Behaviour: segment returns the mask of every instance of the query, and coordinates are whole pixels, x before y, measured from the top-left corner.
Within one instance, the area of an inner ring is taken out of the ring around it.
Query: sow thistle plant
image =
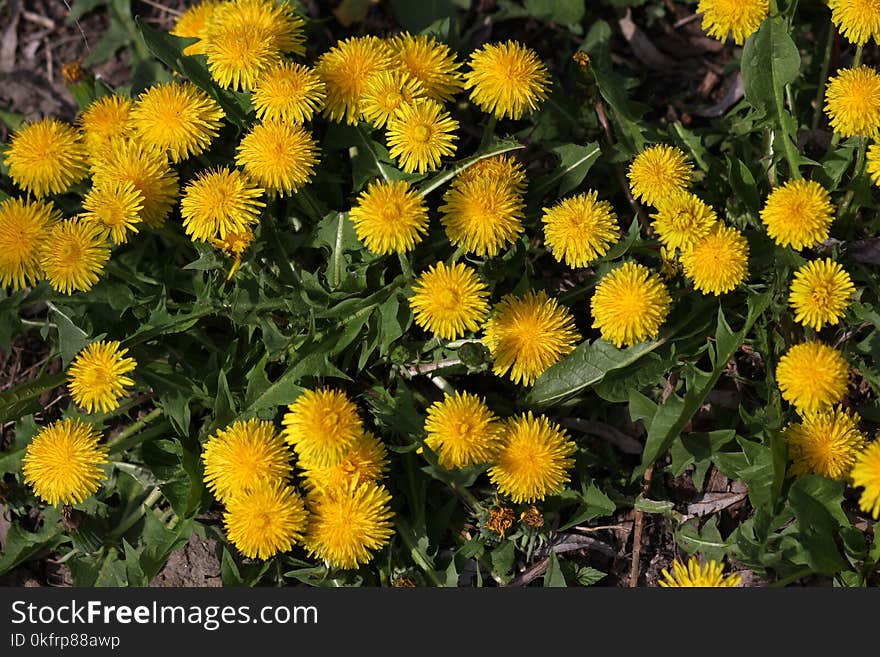
[[[139,24],[143,40],[158,61],[153,79],[114,90],[96,79],[76,83],[81,108],[73,124],[51,117],[21,123],[4,146],[0,232],[0,340],[37,325],[63,367],[0,394],[0,417],[15,424],[15,436],[0,454],[3,502],[17,521],[0,556],[0,575],[42,550],[63,554],[77,585],[146,585],[192,536],[215,538],[225,584],[351,585],[511,583],[519,572],[545,560],[544,584],[592,584],[610,568],[590,552],[564,553],[574,527],[601,535],[604,519],[651,514],[678,547],[665,558],[659,586],[739,587],[747,570],[774,582],[826,576],[845,586],[875,583],[880,502],[876,353],[877,293],[873,188],[880,180],[880,75],[873,66],[880,17],[874,3],[830,2],[818,9],[774,0],[700,0],[703,31],[728,46],[741,67],[745,99],[702,127],[663,120],[628,97],[638,87],[611,58],[609,24],[595,19],[575,52],[547,53],[517,37],[480,41],[446,20],[419,32],[357,33],[323,45],[307,19],[285,0],[203,0],[182,13],[169,35]],[[749,500],[720,534],[717,511],[689,514],[660,482],[685,474],[700,492],[710,469],[746,485]],[[837,30],[845,41],[833,68],[806,39]],[[818,147],[810,141],[827,123],[829,138]]]

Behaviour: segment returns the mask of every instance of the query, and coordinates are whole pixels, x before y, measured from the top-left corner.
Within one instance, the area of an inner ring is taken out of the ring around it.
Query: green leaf
[[[17,473],[20,468],[21,461],[24,456],[25,451],[32,438],[38,433],[40,427],[37,425],[33,415],[28,415],[17,422],[14,437],[12,441],[4,450],[0,451],[0,480],[4,473]]]
[[[67,367],[74,358],[89,342],[89,334],[74,323],[67,310],[50,304],[49,309],[49,318],[58,328],[59,345],[63,366]]]
[[[579,23],[584,16],[585,4],[582,0],[525,0],[524,6],[527,12],[533,17],[543,21],[563,25],[573,25]]]
[[[515,544],[511,541],[506,541],[490,552],[490,561],[492,565],[492,573],[497,576],[506,579],[509,577],[514,564],[515,556]]]
[[[548,558],[548,565],[543,580],[544,587],[568,587],[563,573],[560,566],[559,560],[555,552],[551,551],[551,552]]]
[[[564,196],[580,185],[593,165],[601,155],[601,150],[597,142],[593,142],[584,146],[573,144],[564,144],[550,149],[553,153],[559,157],[559,168],[537,184],[530,195],[545,202],[546,193],[558,183],[557,195]]]
[[[576,578],[578,583],[583,586],[591,586],[597,583],[607,576],[607,573],[591,567],[581,567],[576,574]]]
[[[684,399],[674,395],[669,397],[666,403],[658,406],[650,422],[642,462],[635,470],[633,478],[641,477],[647,467],[669,448],[672,443],[680,436],[683,429],[703,403],[708,394],[714,387],[733,355],[743,342],[754,323],[770,303],[770,293],[752,294],[749,299],[747,317],[740,331],[733,333],[726,321],[722,308],[719,307],[714,347],[710,346],[710,354],[713,358],[713,368],[710,373],[695,369],[691,375],[685,377],[687,388]]]
[[[0,576],[4,575],[20,564],[30,559],[42,551],[48,551],[56,547],[65,540],[62,535],[64,527],[61,520],[59,507],[47,507],[43,512],[42,525],[38,531],[32,533],[25,531],[18,523],[13,523],[7,533],[3,551],[0,555]]]
[[[584,342],[577,346],[574,351],[544,372],[536,381],[526,398],[526,404],[536,408],[554,405],[588,388],[599,384],[609,373],[627,368],[668,342],[681,330],[691,325],[696,317],[702,312],[702,306],[697,306],[675,325],[662,331],[660,338],[645,341],[624,349],[619,349],[607,340],[597,339],[592,343]]]
[[[808,565],[816,572],[831,575],[849,567],[840,553],[835,540],[842,520],[849,526],[840,506],[843,500],[844,483],[815,476],[806,476],[798,479],[792,486],[789,493],[789,499],[798,522],[798,536]]]
[[[593,23],[580,49],[589,55],[591,63],[590,68],[602,98],[612,110],[614,116],[622,129],[619,134],[625,141],[628,148],[635,153],[643,150],[646,142],[641,119],[643,108],[631,102],[626,87],[626,81],[614,71],[611,56],[611,29],[607,22],[599,20]]]
[[[589,487],[585,487],[580,496],[580,506],[573,516],[569,521],[562,525],[558,531],[564,531],[570,528],[592,520],[596,518],[610,515],[615,511],[616,507],[615,503],[593,483],[590,483]]]
[[[785,107],[784,99],[785,87],[795,81],[799,75],[801,62],[799,51],[782,19],[778,17],[770,17],[765,20],[758,31],[747,40],[742,54],[741,69],[746,100],[757,110],[769,118],[773,125],[776,139],[780,140],[790,158],[794,158],[793,167],[804,161],[795,145],[797,137],[797,122]]]
[[[420,0],[416,2],[409,0],[392,0],[393,11],[398,22],[406,29],[414,33],[420,32],[436,21],[446,18],[454,18],[456,11],[452,0]]]
[[[701,554],[704,558],[721,562],[728,550],[728,544],[721,536],[717,526],[717,516],[712,516],[704,525],[701,530],[699,526],[700,519],[696,518],[690,519],[678,526],[675,532],[675,538],[676,544],[689,554]]]
[[[765,20],[758,31],[749,38],[743,50],[741,66],[745,98],[754,108],[779,121],[781,118],[778,113],[784,108],[782,102],[785,86],[797,80],[800,69],[800,54],[783,21],[776,16]]]
[[[15,420],[29,413],[40,410],[39,397],[45,393],[64,384],[66,380],[66,373],[62,371],[55,374],[46,374],[38,378],[0,393],[0,424]]]

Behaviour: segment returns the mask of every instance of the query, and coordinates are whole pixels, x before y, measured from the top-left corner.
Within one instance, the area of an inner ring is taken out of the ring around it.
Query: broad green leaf
[[[57,326],[59,341],[59,348],[62,358],[62,363],[66,367],[74,358],[89,342],[89,334],[74,323],[67,309],[50,304],[49,309],[49,319]]]
[[[0,576],[4,575],[17,566],[43,551],[49,551],[65,540],[62,535],[64,528],[61,522],[60,507],[48,507],[43,511],[42,526],[38,531],[33,533],[25,531],[19,524],[13,523],[7,533],[3,551],[0,555]]]
[[[548,560],[547,569],[543,578],[543,583],[544,587],[567,587],[567,583],[559,563],[559,560],[555,552],[551,551]]]
[[[601,150],[597,142],[593,142],[584,146],[573,144],[564,144],[550,149],[553,153],[559,157],[559,168],[537,183],[530,195],[538,199],[542,203],[549,205],[545,197],[547,192],[558,184],[558,196],[564,196],[579,186],[583,181],[592,166],[601,155]]]
[[[738,332],[734,333],[727,324],[723,310],[719,307],[714,347],[710,347],[710,353],[713,357],[713,368],[710,373],[695,369],[689,378],[685,377],[687,389],[684,398],[673,395],[663,404],[659,405],[650,421],[642,462],[634,473],[633,477],[640,477],[648,466],[669,448],[673,441],[679,437],[683,429],[703,403],[708,394],[714,387],[732,357],[742,344],[757,319],[764,311],[770,303],[770,293],[759,294],[749,297],[747,316],[744,325]]]
[[[800,477],[793,485],[789,493],[789,499],[798,522],[798,538],[804,550],[807,563],[814,571],[829,575],[847,569],[847,564],[839,550],[835,538],[839,530],[843,513],[840,506],[843,500],[844,483],[830,480],[816,476]],[[849,524],[843,515],[844,523]]]
[[[24,383],[0,393],[0,424],[17,419],[29,413],[40,409],[39,400],[40,396],[47,392],[64,384],[66,380],[66,373],[62,371],[55,374],[46,374],[35,380]]]

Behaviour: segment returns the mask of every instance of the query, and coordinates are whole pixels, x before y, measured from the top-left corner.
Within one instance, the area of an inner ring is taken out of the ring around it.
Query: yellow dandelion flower
[[[140,221],[140,212],[143,207],[143,195],[130,180],[116,180],[94,186],[83,199],[84,213],[80,216],[84,222],[95,224],[107,232],[114,243],[121,244],[127,242],[129,232],[138,233],[137,225]]]
[[[321,56],[314,69],[326,85],[327,95],[324,113],[330,120],[356,125],[361,114],[361,98],[371,77],[380,72],[388,69],[390,65],[390,53],[387,43],[373,36],[353,37],[340,41],[332,48]]]
[[[252,97],[253,103],[258,117],[263,120],[278,120],[301,123],[311,120],[315,113],[323,107],[326,96],[326,86],[315,71],[303,65],[284,61],[269,69],[258,78]]]
[[[450,101],[463,87],[463,78],[459,70],[460,66],[454,54],[447,45],[428,35],[415,35],[405,32],[390,39],[389,43],[392,53],[392,62],[395,68],[406,71],[420,83],[427,97],[438,102]]]
[[[112,140],[130,137],[133,132],[133,127],[131,121],[131,112],[133,104],[130,99],[117,95],[111,95],[94,100],[78,119],[78,123],[82,132],[84,144],[91,158],[98,157],[110,144]]]
[[[774,189],[769,196],[761,213],[761,220],[767,228],[768,234],[778,246],[790,246],[797,250],[818,245],[828,238],[829,229],[834,217],[834,208],[831,203],[831,196],[819,182],[793,179]]]
[[[304,502],[294,489],[281,481],[262,479],[254,483],[249,489],[241,491],[229,499],[223,519],[227,538],[241,553],[250,558],[268,559],[278,554],[287,552],[302,540],[307,525],[308,517]]]
[[[167,151],[172,162],[179,162],[191,156],[203,153],[218,134],[225,114],[217,102],[200,89],[189,83],[172,82],[153,86],[140,95],[131,112],[132,126],[143,142]]]
[[[880,33],[880,4],[874,0],[828,0],[827,4],[832,12],[831,19],[838,30],[846,39],[859,46],[866,44],[872,36],[876,39]]]
[[[98,280],[110,255],[110,249],[102,230],[93,224],[74,219],[57,223],[44,238],[41,254],[41,266],[45,276],[54,290],[67,294],[77,291],[89,291]]]
[[[292,445],[300,460],[309,464],[311,468],[337,464],[352,448],[363,433],[363,425],[356,406],[343,392],[326,388],[305,391],[290,405],[283,419],[285,440]]]
[[[214,238],[209,241],[211,245],[222,252],[228,257],[232,259],[233,263],[226,280],[230,279],[240,267],[243,254],[248,249],[255,239],[255,235],[252,228],[249,226],[242,230],[228,232],[224,238]]]
[[[875,520],[880,518],[880,441],[876,440],[865,449],[860,454],[850,473],[853,486],[860,487],[864,489],[860,496],[859,505],[861,509],[872,516]]]
[[[304,544],[310,553],[333,567],[347,569],[369,562],[373,557],[373,552],[388,544],[393,533],[392,522],[393,514],[390,508],[391,495],[383,486],[372,482],[363,482],[324,490],[309,497],[309,522]]]
[[[805,413],[800,423],[792,424],[783,430],[782,435],[787,442],[792,463],[790,470],[796,476],[814,474],[837,480],[846,480],[859,455],[867,443],[866,438],[858,428],[859,418],[858,414],[850,414],[838,407],[832,409]]]
[[[45,237],[56,220],[52,204],[15,198],[8,198],[0,202],[0,286],[5,287],[10,286],[16,291],[36,283],[43,277],[40,262],[40,254]]]
[[[508,188],[519,195],[524,195],[526,188],[526,174],[523,165],[514,157],[504,154],[479,160],[464,170],[455,177],[452,185],[460,185],[478,179],[490,180],[494,183]]]
[[[382,71],[371,77],[367,83],[361,99],[362,112],[365,119],[375,127],[380,128],[384,127],[402,105],[412,102],[416,99],[425,97],[424,91],[419,81],[407,73],[399,71]]]
[[[569,309],[558,304],[556,298],[549,298],[544,291],[536,292],[530,290],[521,297],[507,295],[499,302],[485,326],[483,342],[489,350],[493,363],[493,370],[496,375],[503,376],[508,372],[512,382],[530,386],[546,370],[572,351],[581,337],[575,327],[574,319]]]
[[[652,216],[653,220],[652,226],[661,244],[671,251],[676,249],[685,250],[709,234],[717,222],[718,218],[713,209],[695,195],[687,191],[678,189],[672,191],[656,202],[658,212]]]
[[[776,379],[783,398],[794,406],[800,412],[813,412],[832,405],[841,401],[847,390],[849,366],[840,351],[817,341],[808,341],[793,346],[781,357],[776,372]]]
[[[685,275],[693,281],[695,289],[705,294],[719,295],[733,290],[744,281],[748,274],[749,245],[742,233],[735,229],[719,223],[705,236],[700,239],[681,255],[681,261]]]
[[[542,220],[544,227],[545,242],[556,260],[574,268],[589,266],[594,260],[605,255],[611,246],[619,240],[619,229],[616,216],[610,203],[598,200],[598,192],[590,191],[564,200],[549,208],[543,208]]]
[[[119,400],[128,394],[128,388],[134,385],[134,381],[127,375],[137,367],[135,359],[126,356],[129,350],[122,348],[119,341],[98,341],[89,345],[79,352],[71,363],[67,375],[68,389],[75,404],[89,413],[99,412],[108,413],[120,407]]]
[[[221,0],[204,0],[191,6],[178,17],[174,26],[170,31],[172,35],[185,38],[198,38],[197,42],[184,48],[182,53],[189,56],[201,54],[206,54],[203,40],[208,23],[218,7],[225,3]]]
[[[291,6],[286,2],[277,3],[272,0],[234,0],[216,8],[203,34],[204,51],[212,78],[224,87],[249,91],[253,90],[260,76],[280,62],[282,53],[289,52],[300,55],[305,53],[304,21],[293,13]]]
[[[672,574],[666,569],[662,569],[662,579],[658,579],[658,586],[663,587],[698,587],[702,588],[717,587],[738,587],[741,583],[741,575],[732,574],[725,577],[723,573],[724,566],[711,559],[703,565],[696,557],[691,557],[686,566],[677,557],[672,564]]]
[[[209,25],[203,42],[209,70],[213,79],[223,88],[252,92],[261,76],[281,62],[281,54],[266,37],[263,31],[252,26],[212,21]]]
[[[424,429],[427,435],[424,443],[437,454],[440,466],[447,469],[459,468],[486,463],[494,457],[500,446],[501,433],[503,426],[481,397],[467,393],[456,393],[452,395],[446,394],[443,400],[435,402],[428,408]]]
[[[440,338],[450,340],[463,336],[467,331],[476,332],[488,313],[488,288],[480,279],[475,269],[458,262],[447,267],[441,260],[419,275],[413,284],[413,295],[409,300],[416,324]]]
[[[828,258],[824,260],[816,260],[806,263],[795,272],[790,290],[789,302],[795,312],[795,321],[819,331],[825,324],[837,325],[848,307],[855,288],[849,275],[839,264]]]
[[[880,144],[872,144],[868,149],[867,153],[866,170],[874,184],[880,186]]]
[[[423,238],[427,231],[429,220],[426,203],[420,194],[405,181],[373,181],[359,196],[357,205],[352,208],[349,214],[357,236],[371,252],[383,255],[391,253],[404,253],[412,250]]]
[[[596,287],[591,303],[591,311],[593,319],[593,328],[598,328],[603,338],[613,343],[616,347],[631,346],[646,339],[656,336],[668,313],[671,299],[665,286],[657,274],[652,274],[644,265],[628,262],[607,274]]]
[[[47,118],[24,126],[13,133],[5,154],[5,163],[8,167],[10,177],[17,186],[41,199],[49,194],[61,194],[85,177],[87,172],[86,151],[78,133],[73,127],[54,118]]]
[[[547,69],[533,50],[513,40],[502,43],[485,45],[471,54],[469,61],[470,70],[465,75],[464,89],[470,89],[470,98],[481,110],[498,118],[521,119],[526,112],[534,112],[548,96],[550,77]]]
[[[630,166],[627,174],[633,196],[649,205],[656,206],[665,197],[678,190],[684,190],[690,185],[694,171],[685,154],[678,148],[662,144],[648,147],[636,156]]]
[[[110,187],[130,182],[142,196],[142,207],[139,213],[140,219],[148,226],[155,228],[160,227],[173,208],[179,192],[177,172],[171,167],[165,154],[158,150],[143,146],[139,141],[114,140],[98,159],[94,162],[93,187]]]
[[[311,134],[300,125],[276,120],[269,120],[254,126],[242,140],[237,151],[236,161],[254,181],[268,192],[289,195],[297,191],[311,181],[314,174],[314,168],[318,163],[318,150],[317,145]]]
[[[340,461],[332,465],[311,467],[309,463],[300,461],[304,476],[306,489],[320,491],[368,482],[376,482],[381,478],[388,466],[387,450],[382,442],[371,432],[363,432],[344,455]]]
[[[181,213],[186,234],[195,240],[208,241],[216,238],[223,239],[230,232],[241,232],[258,222],[261,209],[265,204],[260,200],[263,190],[253,184],[245,174],[235,169],[217,168],[198,173],[196,178],[187,185],[181,203]]]
[[[417,99],[412,102],[401,105],[387,123],[387,143],[390,155],[395,158],[401,169],[408,173],[423,173],[437,169],[441,163],[441,157],[454,155],[456,151],[455,143],[457,139],[455,131],[460,126],[440,104],[427,99]]]
[[[508,184],[488,176],[461,180],[455,179],[444,195],[444,205],[440,206],[441,221],[452,244],[476,255],[494,257],[504,247],[515,240],[524,230],[522,223],[525,206],[522,195]]]
[[[264,481],[270,484],[286,482],[291,472],[289,450],[271,422],[254,419],[244,421],[236,421],[231,425],[212,434],[203,447],[202,458],[204,465],[204,481],[218,501],[225,503],[230,499],[253,488],[258,483]]]
[[[825,111],[834,130],[843,137],[859,136],[864,137],[877,137],[880,132],[880,75],[867,65],[854,68],[841,70],[827,82]]]
[[[78,504],[95,493],[108,476],[100,466],[107,463],[107,446],[99,443],[100,435],[92,426],[77,419],[65,419],[53,423],[43,428],[27,447],[22,464],[24,482],[31,486],[37,496],[48,504]]]
[[[696,11],[703,14],[702,29],[710,36],[722,41],[730,34],[737,45],[742,45],[749,36],[757,31],[769,12],[769,5],[768,0],[700,0]]]
[[[575,463],[571,457],[576,451],[576,446],[560,426],[541,415],[535,417],[530,411],[526,414],[505,421],[500,440],[500,447],[488,472],[491,482],[497,485],[499,492],[507,496],[515,503],[529,503],[542,500],[561,491],[569,479],[569,472]]]

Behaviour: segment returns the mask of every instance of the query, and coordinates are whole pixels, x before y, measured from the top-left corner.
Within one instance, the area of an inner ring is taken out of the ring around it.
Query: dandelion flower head
[[[86,149],[78,133],[73,126],[53,118],[47,118],[23,126],[13,134],[5,154],[5,163],[8,167],[10,177],[18,187],[33,194],[38,198],[66,192],[71,186],[84,178],[87,174]]]
[[[483,342],[489,350],[493,363],[493,372],[500,377],[508,374],[513,382],[531,386],[541,374],[573,350],[580,337],[569,309],[559,304],[555,298],[550,298],[544,291],[536,292],[530,290],[522,296],[507,295],[496,306],[485,326]]]
[[[839,263],[827,259],[810,261],[798,269],[794,274],[789,296],[789,302],[795,312],[795,321],[819,331],[826,324],[837,325],[850,303],[855,288],[849,275]]]
[[[781,358],[776,369],[776,379],[783,398],[794,406],[800,412],[810,412],[819,410],[840,402],[847,390],[849,367],[841,352],[819,341],[808,341],[792,346]]]
[[[606,275],[596,287],[591,303],[593,328],[598,328],[603,338],[613,343],[616,347],[631,346],[646,339],[656,336],[668,313],[671,299],[665,285],[657,274],[652,274],[644,265],[628,262]]]
[[[790,469],[791,473],[796,476],[814,474],[837,480],[846,480],[859,455],[866,445],[866,438],[858,428],[859,415],[836,408],[804,413],[800,423],[791,424],[782,431],[789,448],[789,456],[793,462]]]
[[[428,409],[424,427],[427,435],[424,443],[437,454],[439,464],[446,469],[452,469],[487,463],[492,459],[500,446],[500,441],[503,425],[480,397],[466,392],[450,394],[445,394],[444,399],[433,403]]]
[[[100,435],[92,426],[77,419],[63,419],[55,422],[43,428],[27,447],[22,464],[24,482],[31,486],[38,497],[48,504],[78,504],[95,493],[107,476],[101,466],[108,463],[106,445],[100,444]]]
[[[592,262],[608,253],[609,247],[619,240],[619,229],[616,216],[610,203],[598,200],[598,192],[590,191],[566,199],[549,208],[543,208],[542,222],[544,226],[545,242],[556,260],[574,268],[589,266]]]
[[[90,413],[99,412],[108,413],[120,407],[119,400],[128,393],[127,389],[134,385],[134,381],[128,376],[137,366],[135,359],[127,356],[128,351],[117,341],[98,341],[92,343],[79,352],[71,363],[67,376],[68,388],[75,404]]]
[[[498,486],[499,492],[507,496],[515,503],[529,503],[542,500],[561,491],[569,479],[569,473],[574,464],[572,456],[576,451],[576,447],[564,430],[555,423],[540,415],[536,417],[530,411],[526,414],[506,420],[501,437],[501,445],[488,472],[491,481]]]
[[[354,225],[356,235],[371,252],[383,255],[394,253],[405,253],[412,250],[425,236],[429,222],[427,205],[421,195],[405,181],[373,181],[360,195],[357,203],[351,210],[349,215]]]

